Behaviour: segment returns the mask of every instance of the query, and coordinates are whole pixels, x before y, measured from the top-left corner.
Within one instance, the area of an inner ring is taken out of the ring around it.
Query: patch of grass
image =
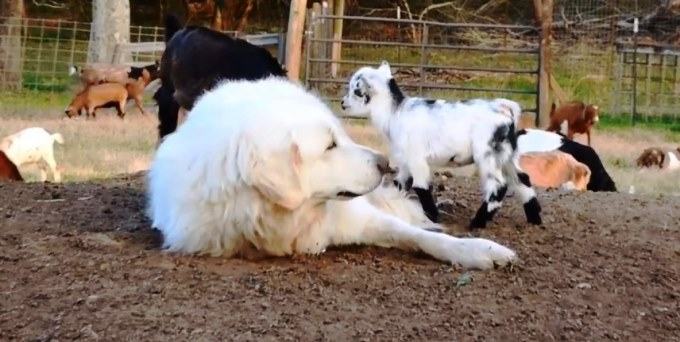
[[[673,142],[680,142],[680,122],[672,117],[664,116],[655,117],[637,118],[633,126],[630,115],[626,116],[610,115],[605,113],[600,115],[600,120],[598,124],[598,129],[607,132],[614,132],[629,131],[632,129],[642,129],[662,135],[664,139]]]

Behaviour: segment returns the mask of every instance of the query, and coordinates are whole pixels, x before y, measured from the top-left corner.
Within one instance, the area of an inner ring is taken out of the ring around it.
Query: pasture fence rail
[[[69,75],[69,66],[74,65],[82,66],[87,63],[91,24],[87,23],[57,19],[15,18],[0,17],[0,108],[9,106],[30,107],[35,105],[38,98],[41,105],[65,105],[78,83],[74,76]],[[164,37],[165,31],[162,26],[130,26],[130,43],[118,44],[115,49],[110,63],[139,66],[151,64],[160,59],[165,48]],[[283,61],[284,51],[284,33],[267,33],[247,34],[243,32],[225,31],[228,35],[246,40],[256,45],[263,46],[271,50],[276,50],[279,61]]]
[[[641,0],[556,0],[554,9],[553,42],[553,70],[559,84],[564,88],[568,98],[599,104],[605,113],[616,116],[629,117],[631,122],[638,120],[663,119],[678,120],[680,109],[680,80],[677,76],[679,66],[677,60],[680,53],[680,9],[677,1]],[[639,19],[639,31],[636,35],[633,30],[634,17]]]
[[[525,111],[535,113],[538,107],[540,58],[540,29],[529,25],[476,24],[446,23],[422,20],[331,15],[324,11],[326,7],[314,6],[307,17],[305,71],[304,83],[330,102],[338,102],[344,93],[349,76],[359,67],[371,65],[378,66],[383,59],[389,62],[400,87],[407,93],[427,97],[439,97],[455,100],[461,100],[479,97],[506,97],[520,102]],[[333,38],[332,27],[335,20],[342,20],[345,28],[341,39]],[[332,50],[334,45],[342,46],[340,58],[333,58]],[[523,39],[516,39],[521,35]]]

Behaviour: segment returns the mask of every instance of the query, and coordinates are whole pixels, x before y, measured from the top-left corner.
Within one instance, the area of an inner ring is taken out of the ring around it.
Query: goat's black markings
[[[395,106],[399,106],[404,101],[405,97],[404,95],[398,86],[394,78],[393,78],[389,80],[388,85],[391,96],[395,105]]]
[[[578,161],[586,165],[592,172],[590,180],[586,188],[591,191],[603,191],[616,192],[616,186],[604,167],[601,160],[597,154],[591,147],[563,138],[562,141],[562,145],[557,149],[560,151],[571,155]]]
[[[425,98],[424,103],[429,106],[433,106],[437,101],[438,100],[430,99],[426,99]]]
[[[415,191],[419,199],[424,211],[426,215],[432,222],[437,223],[438,221],[438,209],[436,205],[436,201],[434,197],[433,188],[431,185],[428,189],[418,188],[420,187],[414,187],[414,191]]]
[[[499,125],[495,130],[489,143],[490,147],[492,147],[496,152],[500,152],[502,149],[502,143],[509,139],[509,135],[513,133],[508,125]],[[516,146],[516,140],[515,143]]]
[[[502,201],[506,194],[508,188],[507,185],[504,185],[499,188],[493,193],[491,195],[489,199],[490,202],[498,202]]]
[[[470,229],[482,228],[486,228],[486,224],[488,220],[488,202],[484,201],[469,224]]]
[[[517,150],[517,134],[515,131],[515,126],[514,122],[511,122],[509,126],[508,139],[511,145],[513,151]]]
[[[526,186],[529,187],[531,187],[530,177],[526,173],[522,172],[518,172],[518,177],[521,183]]]
[[[542,220],[540,216],[541,208],[539,203],[536,198],[537,197],[532,197],[529,201],[524,204],[524,208],[525,214],[529,223],[533,224],[538,225],[542,224]]]

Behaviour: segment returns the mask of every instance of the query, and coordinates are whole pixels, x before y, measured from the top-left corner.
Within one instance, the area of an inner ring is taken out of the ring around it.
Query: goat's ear
[[[381,72],[386,75],[391,76],[391,71],[389,63],[387,61],[383,60],[381,63],[381,64],[378,69]]]
[[[272,151],[272,153],[264,153],[248,142],[242,142],[239,147],[239,168],[245,182],[256,189],[262,195],[270,201],[289,210],[297,209],[308,197],[303,190],[300,182],[299,171],[302,161],[298,144],[292,143],[286,151]]]

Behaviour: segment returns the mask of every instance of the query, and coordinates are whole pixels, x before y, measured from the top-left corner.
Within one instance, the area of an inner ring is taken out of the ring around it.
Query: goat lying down
[[[230,256],[250,256],[254,253],[277,256],[296,254],[320,254],[333,245],[366,244],[422,251],[440,260],[468,268],[487,269],[516,259],[513,251],[488,239],[460,238],[420,228],[436,226],[426,218],[419,206],[393,187],[387,188],[380,186],[388,165],[387,158],[368,148],[354,143],[328,107],[301,87],[284,79],[271,78],[254,82],[236,81],[223,83],[199,99],[184,124],[162,141],[158,148],[149,173],[149,214],[154,226],[163,233],[165,248],[178,252]]]
[[[413,187],[428,217],[436,223],[438,219],[438,211],[433,194],[431,167],[448,165],[461,166],[475,163],[479,170],[485,200],[470,223],[471,228],[484,228],[500,207],[509,186],[517,193],[524,204],[524,210],[529,223],[541,225],[540,206],[527,175],[517,168],[516,141],[515,130],[521,110],[517,103],[504,99],[451,102],[404,96],[392,76],[389,64],[384,61],[379,68],[364,67],[355,72],[349,82],[349,92],[342,100],[342,108],[352,115],[368,115],[376,128],[388,139],[392,156],[397,161],[399,170],[395,180],[404,190]]]
[[[585,191],[590,180],[591,170],[584,164],[579,162],[572,156],[566,153],[559,151],[551,151],[547,152],[531,152],[520,155],[519,160],[520,168],[529,175],[531,183],[536,187],[549,188],[561,188],[567,190],[574,190]]]
[[[519,154],[522,155],[526,153],[536,152],[560,151],[571,155],[577,161],[586,165],[591,170],[591,175],[587,185],[587,190],[596,192],[600,191],[611,192],[617,191],[615,183],[607,172],[601,160],[595,151],[590,147],[571,140],[564,136],[556,133],[535,129],[520,130],[517,134],[517,149]]]

